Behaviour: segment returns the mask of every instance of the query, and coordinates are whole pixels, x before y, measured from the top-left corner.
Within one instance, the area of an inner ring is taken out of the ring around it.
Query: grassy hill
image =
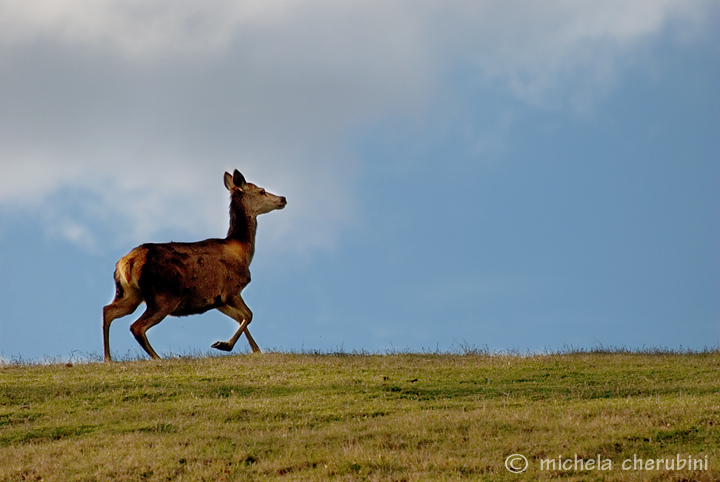
[[[147,361],[42,365],[16,364],[0,366],[0,481],[65,481],[376,480],[381,481],[448,480],[514,481],[547,480],[580,481],[613,480],[720,481],[720,352],[691,354],[655,353],[574,353],[538,356],[401,354],[385,355],[354,355],[268,354]]]

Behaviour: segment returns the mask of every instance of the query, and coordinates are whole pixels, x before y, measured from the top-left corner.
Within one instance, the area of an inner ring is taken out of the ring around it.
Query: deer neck
[[[233,195],[231,202],[230,213],[230,224],[227,236],[227,240],[233,240],[248,245],[251,253],[254,251],[255,238],[257,229],[257,218],[247,212],[243,204],[241,195]]]

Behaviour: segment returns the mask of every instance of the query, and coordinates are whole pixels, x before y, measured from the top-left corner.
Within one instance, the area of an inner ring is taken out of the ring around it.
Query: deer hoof
[[[219,341],[215,343],[210,347],[223,351],[231,351],[232,347],[226,342],[223,342]]]

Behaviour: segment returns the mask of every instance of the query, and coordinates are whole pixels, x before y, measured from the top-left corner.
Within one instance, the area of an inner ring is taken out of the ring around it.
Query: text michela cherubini
[[[622,470],[644,471],[667,470],[690,470],[701,471],[708,470],[708,456],[701,457],[687,456],[678,454],[674,457],[654,458],[643,458],[635,455],[631,458],[625,459],[617,465],[610,459],[598,455],[594,458],[586,459],[580,457],[576,454],[572,459],[560,456],[554,459],[540,459],[540,470],[553,471],[608,471],[618,468]]]

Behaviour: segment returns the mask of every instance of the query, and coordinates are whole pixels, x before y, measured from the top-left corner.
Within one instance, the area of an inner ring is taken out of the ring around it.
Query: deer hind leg
[[[253,352],[260,352],[260,349],[248,331],[247,327],[252,320],[252,313],[240,296],[236,296],[224,306],[218,308],[222,313],[236,320],[240,326],[233,336],[226,342],[216,342],[210,347],[225,351],[232,351],[236,343],[244,332]]]
[[[148,302],[146,310],[140,318],[130,325],[130,329],[135,338],[148,355],[155,360],[160,358],[150,344],[147,338],[146,333],[148,329],[160,323],[167,315],[171,313],[174,307],[163,306],[162,304]]]
[[[104,361],[112,361],[110,351],[110,345],[109,341],[110,327],[111,323],[116,319],[127,315],[135,311],[142,301],[142,297],[137,292],[123,292],[118,289],[115,299],[108,305],[103,308],[103,331]]]

